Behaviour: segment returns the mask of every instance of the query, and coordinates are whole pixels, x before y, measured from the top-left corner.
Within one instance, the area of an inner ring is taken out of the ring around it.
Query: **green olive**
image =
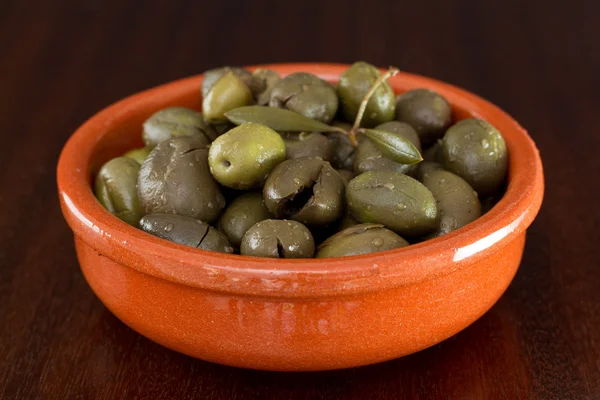
[[[422,161],[417,165],[417,169],[414,175],[415,178],[422,182],[423,177],[427,174],[433,171],[438,170],[442,170],[444,169],[442,164],[436,162],[426,161]]]
[[[352,170],[354,162],[356,148],[355,150],[346,134],[338,132],[327,133],[327,137],[332,143],[332,152],[330,162],[337,169],[341,169]]]
[[[204,116],[208,122],[215,124],[224,123],[228,121],[224,114],[228,111],[236,108],[252,104],[252,93],[246,84],[232,72],[228,72],[216,81],[203,99],[202,110]]]
[[[499,191],[487,196],[480,197],[481,209],[481,213],[482,215],[488,212],[500,201],[504,194],[504,190]]]
[[[272,70],[259,68],[253,72],[252,77],[252,83],[251,90],[256,101],[260,105],[267,105],[270,99],[271,93],[275,85],[280,79],[278,73]]]
[[[328,161],[331,157],[333,150],[333,144],[327,137],[320,133],[316,132],[302,132],[300,133],[290,132],[280,134],[284,140],[286,149],[286,159],[293,159],[307,157],[313,157]]]
[[[142,230],[153,235],[166,240],[180,244],[206,250],[227,253],[233,253],[233,248],[228,241],[225,235],[203,222],[194,218],[180,215],[155,213],[146,215],[141,219],[139,224]]]
[[[242,81],[248,88],[252,88],[254,84],[253,74],[244,68],[236,67],[225,66],[223,67],[212,69],[204,72],[201,92],[203,98],[207,97],[209,92],[218,80],[228,73],[232,73]]]
[[[267,176],[275,166],[284,160],[286,155],[284,141],[278,133],[263,125],[252,123],[245,123],[220,136],[213,142],[210,148],[209,159],[210,171],[218,182],[225,186],[237,189],[247,189],[259,187],[263,184]]]
[[[299,221],[309,226],[325,226],[341,217],[343,209],[343,197],[344,183],[335,169],[327,162],[313,158],[300,158],[302,159],[287,160],[277,166],[268,177],[263,190],[263,196],[267,207],[272,214],[278,218],[287,218]]]
[[[346,187],[346,196],[348,208],[354,218],[362,222],[379,223],[401,235],[414,236],[426,234],[436,229],[439,221],[438,210],[434,196],[426,187],[416,180],[401,173],[390,171],[368,171],[354,178]]]
[[[282,258],[309,258],[313,257],[315,250],[315,245],[311,232],[302,224],[296,221],[267,219],[254,225],[247,231],[242,240],[240,251],[242,255],[259,257]]]
[[[141,168],[138,180],[138,191],[141,205],[145,213],[160,213],[177,214],[196,218],[208,223],[213,222],[218,216],[225,205],[225,201],[218,185],[210,173],[208,162],[208,152],[203,141],[196,136],[174,138],[158,144],[144,162]]]
[[[256,223],[270,218],[271,216],[264,202],[261,192],[250,192],[242,195],[234,200],[225,210],[221,216],[217,225],[217,228],[226,235],[230,242],[234,246],[239,247],[246,231]]]
[[[356,173],[360,173],[373,170],[378,170],[393,171],[411,175],[416,171],[417,164],[404,164],[396,162],[385,156],[375,145],[371,140],[362,140],[357,148],[355,153],[353,169]],[[387,131],[403,137],[411,141],[420,152],[421,147],[418,136],[414,129],[408,124],[396,121],[392,121],[377,126],[375,129]]]
[[[126,157],[131,158],[135,160],[141,165],[147,157],[149,154],[151,150],[151,148],[147,147],[141,147],[143,148],[139,148],[133,149],[129,151],[122,156]]]
[[[422,153],[424,161],[428,161],[432,162],[441,163],[443,162],[442,151],[442,141],[443,140],[439,139]]]
[[[357,115],[361,102],[367,93],[381,75],[380,71],[372,65],[362,62],[355,63],[341,75],[337,88],[338,95],[341,103],[340,107],[343,115],[349,121],[354,121]],[[378,86],[373,95],[369,100],[361,123],[362,126],[370,127],[390,121],[394,118],[395,106],[395,96],[393,90],[388,82],[384,82]]]
[[[334,88],[328,83],[314,75],[309,73],[299,72],[287,76],[279,81],[274,85],[270,95],[269,106],[273,107],[284,108],[294,111],[307,117],[321,122],[328,123],[332,121],[338,109],[338,98]]]
[[[184,136],[201,136],[201,140],[208,144],[217,137],[216,133],[213,127],[207,123],[201,113],[185,107],[168,107],[155,113],[144,122],[142,135],[145,145],[150,148],[154,148],[159,143],[175,137]]]
[[[136,186],[140,167],[139,163],[131,158],[123,157],[118,157],[109,161],[102,166],[96,178],[94,191],[97,198],[104,208],[128,224],[136,226],[143,213],[139,203]]]
[[[434,91],[427,89],[415,89],[398,96],[396,104],[396,119],[410,124],[418,133],[423,145],[427,145],[442,137],[445,131],[450,125],[452,117],[452,110],[448,101],[443,97]]]
[[[353,226],[360,224],[360,222],[355,219],[349,212],[346,212],[340,220],[337,226],[337,230],[338,232]]]
[[[236,127],[236,125],[228,121],[227,122],[211,125],[215,131],[217,137],[222,135],[223,134]]]
[[[341,178],[345,186],[357,175],[352,171],[341,169],[337,170],[337,171]]]
[[[497,191],[503,184],[506,178],[508,165],[508,154],[505,142],[500,132],[488,122],[477,119],[468,119],[459,122],[448,129],[443,139],[442,148],[443,164],[447,170],[458,175],[467,181],[477,192],[481,196],[489,195]]]
[[[366,223],[353,226],[343,230],[330,237],[319,246],[316,256],[317,258],[340,257],[359,255],[388,250],[407,246],[409,243],[395,233],[380,224],[374,224]]]
[[[437,201],[440,217],[440,223],[439,227],[436,231],[429,235],[429,237],[438,237],[453,231],[473,221],[481,216],[481,207],[477,194],[467,182],[458,176],[450,172],[442,170],[438,168],[424,173],[421,182],[430,190]]]

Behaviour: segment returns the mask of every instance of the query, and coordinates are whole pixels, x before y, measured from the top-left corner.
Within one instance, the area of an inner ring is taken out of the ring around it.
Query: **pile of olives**
[[[104,164],[95,178],[95,196],[107,210],[125,222],[166,240],[206,250],[260,257],[286,258],[341,257],[394,249],[447,234],[473,221],[489,209],[502,196],[507,175],[508,157],[505,140],[495,127],[480,119],[467,119],[453,123],[451,105],[439,94],[426,88],[410,90],[397,97],[386,79],[398,72],[393,67],[385,74],[366,62],[357,62],[342,74],[335,86],[310,73],[299,72],[283,77],[268,69],[249,70],[232,66],[206,71],[201,89],[202,112],[178,106],[165,108],[150,116],[143,124],[142,135],[145,147],[133,150]]]

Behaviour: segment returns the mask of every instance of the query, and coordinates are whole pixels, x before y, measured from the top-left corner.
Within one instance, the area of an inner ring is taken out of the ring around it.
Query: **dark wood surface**
[[[599,399],[600,395],[600,156],[600,46],[599,1],[398,1],[253,1],[204,2],[198,1],[111,1],[89,0],[58,1],[2,0],[0,4],[0,247],[0,399],[118,399],[122,398],[291,399],[361,398],[370,399]],[[61,147],[76,127],[98,110],[131,93],[216,66],[295,61],[351,62],[360,59],[434,77],[473,91],[506,109],[530,131],[542,154],[547,182],[545,201],[539,217],[531,227],[522,265],[513,283],[493,309],[465,331],[432,348],[404,358],[369,367],[323,373],[267,373],[230,368],[199,361],[162,348],[130,330],[107,311],[90,290],[80,272],[73,249],[72,235],[61,216],[56,195],[55,166]]]

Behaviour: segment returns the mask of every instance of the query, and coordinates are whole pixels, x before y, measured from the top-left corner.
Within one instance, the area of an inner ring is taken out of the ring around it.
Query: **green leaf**
[[[277,131],[302,132],[306,131],[311,132],[329,132],[340,131],[340,128],[334,127],[309,118],[295,112],[289,110],[272,107],[255,105],[253,106],[246,106],[233,109],[225,113],[228,120],[237,125],[249,122],[261,124]]]
[[[386,156],[396,162],[404,164],[414,164],[419,162],[423,159],[419,151],[410,140],[407,139],[400,135],[388,131],[369,129],[361,129],[360,132],[370,139],[377,148]]]

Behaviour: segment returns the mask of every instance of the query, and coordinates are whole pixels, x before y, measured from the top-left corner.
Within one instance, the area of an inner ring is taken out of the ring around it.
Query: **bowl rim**
[[[539,211],[544,191],[543,171],[539,153],[533,141],[519,124],[500,108],[470,92],[440,81],[414,74],[402,72],[389,80],[396,93],[420,87],[433,89],[446,97],[453,106],[469,111],[472,115],[489,121],[503,133],[509,150],[509,175],[507,189],[503,197],[490,211],[471,223],[447,235],[398,249],[350,257],[318,259],[268,259],[226,254],[191,248],[154,237],[121,221],[104,209],[94,197],[90,183],[90,161],[94,146],[102,135],[137,111],[161,102],[163,98],[177,98],[201,87],[202,74],[178,80],[136,93],[105,108],[83,123],[67,141],[61,153],[57,168],[59,197],[63,213],[75,236],[94,248],[99,253],[119,263],[156,277],[189,286],[232,293],[282,297],[338,295],[377,290],[415,283],[454,271],[481,260],[491,252],[499,251],[529,226]],[[290,63],[252,66],[247,69],[270,68],[284,75],[300,71],[310,72],[330,81],[336,81],[348,65],[316,63]]]

